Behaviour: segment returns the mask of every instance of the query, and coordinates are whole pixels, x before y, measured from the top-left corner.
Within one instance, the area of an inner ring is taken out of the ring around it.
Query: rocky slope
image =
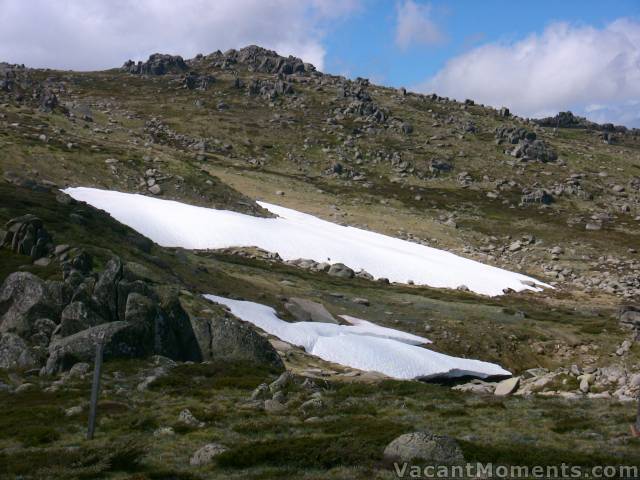
[[[335,478],[367,477],[384,467],[384,446],[401,434],[429,428],[456,438],[461,447],[447,450],[471,460],[554,465],[566,458],[583,466],[631,459],[637,442],[627,434],[640,384],[638,242],[640,211],[640,132],[586,121],[567,112],[539,121],[519,118],[502,109],[393,89],[322,73],[304,61],[255,47],[188,58],[159,54],[103,72],[63,72],[0,64],[0,333],[0,404],[11,413],[0,427],[0,474],[12,476],[116,477],[126,470],[145,478],[208,478],[211,469],[227,477],[324,475],[327,468]],[[531,275],[557,288],[488,298],[468,292],[372,281],[366,273],[326,267],[304,259],[285,263],[276,255],[256,249],[202,251],[162,248],[102,212],[59,193],[66,186],[94,186],[268,217],[255,200],[264,200],[347,225],[353,225],[451,251],[482,262]],[[505,383],[462,382],[457,386],[387,381],[380,376],[325,363],[238,320],[230,312],[201,298],[205,292],[274,306],[280,318],[301,320],[321,311],[324,319],[350,315],[432,339],[436,351],[499,363],[516,375]],[[107,343],[103,418],[96,441],[115,452],[103,460],[88,446],[81,446],[85,464],[72,453],[81,441],[94,340],[100,335]],[[123,433],[139,445],[128,458],[118,438]],[[405,437],[412,451],[428,434]],[[42,418],[63,418],[42,428]],[[524,454],[533,448],[541,453],[535,459]],[[284,367],[289,372],[270,389]]]

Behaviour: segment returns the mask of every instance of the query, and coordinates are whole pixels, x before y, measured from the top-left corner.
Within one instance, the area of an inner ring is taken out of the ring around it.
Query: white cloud
[[[548,26],[541,35],[533,35],[514,43],[493,43],[478,47],[451,60],[432,78],[416,89],[461,99],[468,98],[498,107],[504,105],[523,116],[545,116],[569,109],[587,116],[595,121],[620,123],[640,127],[640,112],[638,105],[640,98],[640,23],[629,19],[619,19],[600,29],[588,26],[576,26],[564,23],[556,23]]]
[[[406,0],[397,6],[397,11],[395,41],[396,45],[402,49],[406,49],[412,46],[422,46],[433,45],[441,43],[445,40],[445,36],[438,26],[431,18],[431,6],[428,4],[419,4],[412,0]]]
[[[12,0],[0,0],[0,60],[32,66],[86,70],[110,68],[121,65],[127,59],[142,59],[155,52],[180,54],[186,57],[254,44],[273,49],[284,55],[292,54],[323,68],[325,52],[322,41],[328,22],[348,15],[357,8],[359,0],[316,0],[306,3],[295,0]]]

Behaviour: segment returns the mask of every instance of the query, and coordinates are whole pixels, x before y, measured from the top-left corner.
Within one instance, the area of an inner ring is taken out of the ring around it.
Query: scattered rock
[[[286,389],[289,385],[293,383],[295,378],[293,374],[289,371],[285,371],[273,382],[268,386],[270,392],[273,393]]]
[[[470,382],[463,384],[455,386],[451,389],[463,392],[467,392],[477,394],[493,394],[495,389],[495,385],[478,379],[475,379]]]
[[[264,401],[264,410],[269,413],[279,413],[286,410],[286,406],[284,405],[279,401],[275,399],[268,399]]]
[[[14,393],[18,394],[33,390],[37,387],[34,384],[30,383],[24,383],[20,385],[14,390]]]
[[[369,300],[365,298],[358,297],[354,297],[352,300],[352,302],[358,304],[366,306],[369,306],[370,304]]]
[[[68,373],[68,378],[78,377],[83,378],[91,369],[90,364],[85,362],[79,362],[72,366]]]
[[[432,159],[429,163],[429,168],[430,172],[437,174],[449,172],[453,170],[453,164],[448,161],[440,159]]]
[[[225,446],[217,443],[211,443],[205,445],[197,450],[191,458],[190,461],[190,465],[195,466],[199,466],[206,465],[212,462],[215,457],[220,454],[228,450]]]
[[[425,431],[404,434],[393,440],[384,450],[384,458],[388,461],[394,461],[409,462],[415,459],[419,459],[433,465],[460,465],[464,463],[464,457],[462,451],[457,443],[453,438]]]
[[[175,434],[174,428],[170,427],[160,427],[153,432],[153,436],[155,437],[166,436],[170,436]]]
[[[494,395],[499,396],[507,396],[513,394],[517,390],[520,383],[520,377],[511,377],[513,378],[506,379],[498,383],[494,391]]]
[[[178,417],[178,422],[191,427],[200,428],[204,426],[204,422],[199,421],[192,413],[189,409],[183,409],[180,413]]]
[[[628,353],[632,345],[632,342],[628,340],[624,340],[620,346],[616,351],[616,355],[621,356],[622,356]]]
[[[11,333],[3,333],[0,338],[0,368],[9,369],[26,369],[35,367],[37,364],[36,358],[32,351],[21,337]]]
[[[153,375],[145,377],[145,378],[137,385],[136,390],[140,392],[142,392],[148,389],[148,388],[152,383],[158,379],[158,376],[154,375]]]
[[[79,405],[77,406],[71,407],[65,410],[65,416],[70,417],[74,416],[79,415],[84,411],[83,406]]]
[[[312,398],[300,404],[300,409],[305,412],[315,410],[321,409],[323,406],[323,402],[321,398]]]
[[[285,305],[284,304],[286,310],[298,321],[308,321],[330,323],[338,324],[338,322],[322,304],[306,299],[295,297],[291,297]]]
[[[619,308],[618,317],[619,321],[623,326],[636,329],[640,329],[640,307],[635,306],[631,305],[624,305]]]
[[[355,273],[352,269],[341,263],[332,264],[328,271],[329,275],[341,278],[354,278]]]
[[[264,384],[261,384],[253,391],[251,395],[250,400],[261,400],[269,398],[271,394],[270,391],[269,385],[262,383]]]
[[[548,205],[554,202],[554,198],[550,193],[543,189],[532,189],[534,190],[525,189],[521,198],[521,204],[525,205],[528,204],[537,204]]]
[[[596,222],[587,222],[585,225],[585,229],[589,231],[598,231],[602,229],[602,223]]]

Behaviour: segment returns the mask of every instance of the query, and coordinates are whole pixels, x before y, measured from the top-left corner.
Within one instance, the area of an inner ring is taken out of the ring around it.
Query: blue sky
[[[325,71],[354,76],[369,77],[381,83],[394,86],[413,86],[419,84],[442,68],[447,60],[477,46],[491,42],[514,42],[536,32],[540,33],[551,23],[562,21],[578,25],[589,25],[601,28],[608,23],[622,17],[640,19],[640,0],[594,0],[537,0],[532,2],[499,0],[416,1],[416,3],[430,6],[433,20],[446,37],[442,43],[434,45],[414,45],[402,51],[394,42],[398,2],[386,0],[366,0],[363,7],[354,12],[351,17],[335,23],[335,27],[326,36],[326,48]]]
[[[156,51],[186,56],[255,44],[300,57],[328,73],[366,77],[377,83],[462,99],[468,98],[497,107],[506,106],[521,116],[538,117],[569,109],[596,121],[640,127],[640,0],[539,0],[533,1],[475,0],[93,0],[0,0],[0,60],[31,66],[81,70],[107,69],[121,65],[126,59],[143,60]]]

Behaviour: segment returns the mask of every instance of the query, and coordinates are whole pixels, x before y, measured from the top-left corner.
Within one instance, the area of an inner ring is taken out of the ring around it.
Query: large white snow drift
[[[399,379],[472,376],[483,378],[491,376],[510,376],[509,372],[498,365],[477,360],[454,357],[435,352],[417,345],[424,343],[432,343],[428,339],[389,328],[379,326],[367,321],[347,316],[342,316],[353,325],[340,325],[316,322],[300,322],[290,323],[280,319],[273,308],[258,303],[230,299],[213,295],[205,295],[206,299],[228,306],[234,315],[289,343],[302,347],[309,353],[325,360],[365,371],[375,371]]]
[[[285,260],[308,258],[318,262],[343,263],[355,270],[364,269],[376,278],[387,277],[390,281],[406,283],[411,280],[417,284],[446,288],[456,288],[464,285],[476,293],[492,296],[501,295],[504,289],[537,291],[549,286],[530,277],[483,264],[444,251],[358,228],[338,225],[298,211],[262,202],[262,206],[278,216],[277,218],[261,218],[232,211],[211,209],[142,195],[79,187],[63,190],[71,196],[109,213],[117,220],[131,227],[162,246],[196,249],[208,249],[255,246],[271,252],[276,252]]]

